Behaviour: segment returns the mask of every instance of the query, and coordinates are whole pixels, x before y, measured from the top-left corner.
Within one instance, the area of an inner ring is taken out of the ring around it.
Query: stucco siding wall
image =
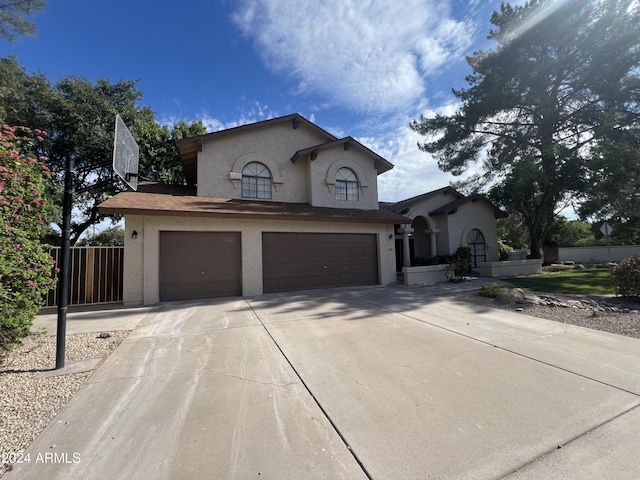
[[[436,239],[437,255],[449,255],[449,234],[448,230],[449,226],[447,215],[429,216],[430,212],[455,199],[451,194],[446,195],[442,194],[429,197],[412,206],[407,216],[413,220],[419,217],[423,217],[428,223],[428,228],[439,230]],[[428,251],[428,256],[436,255],[431,251],[430,244],[431,240],[429,235],[418,231],[414,227],[414,238],[418,240],[418,245],[422,243],[423,250],[419,246],[413,253],[417,256],[425,256],[424,252]]]
[[[346,152],[341,144],[333,148],[321,151],[316,159],[310,162],[310,185],[311,203],[314,206],[340,208],[367,209],[374,210],[378,209],[377,175],[372,158],[353,147]],[[358,201],[348,201],[336,200],[335,195],[335,183],[335,171],[343,167],[351,169],[357,176],[360,187]]]
[[[620,261],[633,255],[640,253],[640,245],[627,245],[623,246],[612,246],[608,247],[604,246],[586,247],[559,247],[559,257],[561,261],[572,261],[580,263],[589,263],[608,262],[610,258],[612,262]]]
[[[294,130],[289,122],[258,129],[254,129],[223,137],[204,143],[202,152],[198,153],[198,196],[241,199],[241,183],[239,179],[233,180],[230,175],[234,169],[236,174],[241,174],[243,166],[251,161],[258,161],[266,165],[271,171],[273,184],[272,201],[300,203],[309,203],[307,184],[307,161],[303,159],[292,164],[289,159],[299,150],[315,145],[326,142],[327,138],[317,132],[301,126]]]
[[[131,305],[137,304],[152,305],[159,302],[159,239],[161,231],[197,231],[210,232],[214,231],[241,232],[242,244],[242,274],[243,296],[259,295],[263,294],[262,277],[262,232],[307,232],[330,233],[366,233],[377,234],[379,258],[379,283],[384,284],[396,283],[394,241],[388,237],[393,231],[393,225],[333,223],[318,223],[308,222],[217,219],[153,216],[126,216],[126,234],[128,239],[125,243],[125,282],[124,303]],[[138,239],[131,239],[130,232],[134,227],[138,233]]]
[[[143,303],[144,294],[141,275],[144,270],[144,242],[140,240],[144,237],[144,217],[140,216],[129,215],[125,217],[124,250],[123,281],[123,300],[126,305],[139,305]],[[138,236],[136,239],[131,239],[133,230],[137,232]]]
[[[456,213],[452,215],[448,215],[449,229],[449,246],[450,254],[455,253],[458,248],[467,246],[467,235],[473,229],[477,229],[483,234],[485,241],[487,262],[498,261],[497,229],[496,224],[496,220],[492,209],[485,204],[475,203],[466,203],[460,207]]]

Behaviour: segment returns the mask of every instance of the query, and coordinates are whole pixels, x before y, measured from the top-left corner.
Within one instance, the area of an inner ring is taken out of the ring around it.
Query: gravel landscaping
[[[23,452],[44,429],[93,373],[92,371],[54,376],[44,376],[54,368],[56,363],[56,337],[39,335],[25,338],[22,345],[11,352],[0,360],[0,381],[3,386],[0,392],[0,478],[11,468],[9,461],[13,455]],[[71,361],[105,358],[122,342],[130,332],[126,331],[69,335],[66,339],[66,353],[65,366]]]
[[[516,314],[522,314],[626,336],[640,339],[640,303],[616,297],[612,297],[581,295],[550,294],[531,292],[527,292],[527,296],[533,300],[515,303],[502,303],[495,299],[478,295],[478,291],[474,290],[447,295],[456,301],[468,302],[478,305],[512,311]]]

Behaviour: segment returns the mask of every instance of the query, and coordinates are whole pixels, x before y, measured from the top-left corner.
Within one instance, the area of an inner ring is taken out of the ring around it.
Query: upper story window
[[[271,174],[265,165],[257,162],[250,162],[242,169],[242,197],[245,198],[272,199],[272,187]]]
[[[359,201],[358,186],[358,180],[354,172],[347,168],[341,168],[336,172],[335,195],[336,200],[353,201]]]

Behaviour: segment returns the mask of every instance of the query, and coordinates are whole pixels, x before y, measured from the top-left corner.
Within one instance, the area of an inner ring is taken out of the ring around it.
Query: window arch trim
[[[355,175],[357,177],[360,194],[364,195],[365,189],[369,186],[363,171],[362,171],[358,165],[343,159],[337,160],[331,164],[327,172],[326,182],[329,192],[334,193],[336,181],[336,173],[342,168],[346,168],[352,171]]]
[[[262,154],[256,153],[248,153],[241,156],[235,161],[229,174],[229,178],[232,182],[236,190],[241,182],[243,169],[250,163],[260,163],[266,166],[271,174],[271,183],[277,193],[284,182],[283,177],[276,163],[270,158]]]

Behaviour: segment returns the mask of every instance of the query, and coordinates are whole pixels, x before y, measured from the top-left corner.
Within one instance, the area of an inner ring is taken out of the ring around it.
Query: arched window
[[[486,262],[486,258],[485,241],[483,234],[477,229],[473,229],[468,232],[467,238],[467,246],[469,247],[471,255],[471,263],[473,268],[477,268],[478,264],[482,262]]]
[[[347,168],[341,168],[336,172],[335,195],[336,200],[351,201],[359,201],[358,188],[358,180],[354,172]]]
[[[257,162],[250,162],[242,169],[242,197],[245,198],[272,199],[272,190],[271,173],[265,165]]]

